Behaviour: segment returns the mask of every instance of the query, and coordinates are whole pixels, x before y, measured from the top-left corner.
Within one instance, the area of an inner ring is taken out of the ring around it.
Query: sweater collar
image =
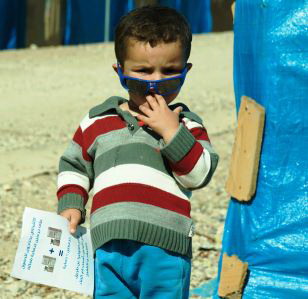
[[[104,102],[103,103],[92,108],[89,113],[89,117],[92,118],[101,115],[110,110],[114,110],[113,109],[117,111],[117,113],[121,113],[121,109],[118,107],[122,104],[128,101],[124,98],[116,96],[113,96],[109,98]]]

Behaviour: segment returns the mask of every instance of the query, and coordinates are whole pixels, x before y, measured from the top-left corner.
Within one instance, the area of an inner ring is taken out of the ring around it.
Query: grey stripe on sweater
[[[192,220],[185,216],[172,211],[157,207],[152,205],[148,205],[143,203],[133,202],[121,202],[108,205],[98,209],[91,216],[91,230],[98,225],[115,220],[124,219],[129,219],[136,220],[149,223],[156,225],[160,225],[168,229],[173,230],[182,234],[188,236],[189,231],[192,224]]]

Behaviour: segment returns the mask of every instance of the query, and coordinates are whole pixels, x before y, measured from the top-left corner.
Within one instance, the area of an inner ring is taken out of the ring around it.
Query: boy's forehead
[[[179,39],[170,42],[158,41],[154,43],[152,43],[148,41],[141,41],[134,38],[128,38],[126,44],[126,51],[129,49],[133,48],[135,49],[137,47],[141,49],[142,48],[147,49],[159,47],[164,47],[164,46],[172,48],[176,50],[178,49],[182,51],[184,50],[181,42]]]
[[[179,40],[172,42],[167,43],[162,41],[153,46],[149,42],[139,41],[135,39],[131,38],[127,40],[126,47],[126,53],[124,61],[128,61],[138,63],[146,63],[157,62],[157,60],[161,62],[169,63],[182,64],[184,59],[184,51],[181,43]]]

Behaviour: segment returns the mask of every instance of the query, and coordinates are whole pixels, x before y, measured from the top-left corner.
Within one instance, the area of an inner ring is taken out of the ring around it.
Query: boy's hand
[[[71,234],[74,234],[76,232],[77,226],[81,221],[81,211],[77,209],[71,208],[69,209],[67,209],[61,212],[60,215],[66,218],[69,222],[69,230]]]
[[[164,99],[161,95],[153,94],[155,95],[150,95],[146,96],[146,99],[149,104],[150,108],[145,107],[143,106],[139,106],[140,111],[144,113],[144,115],[137,115],[138,119],[143,122],[150,127],[157,133],[163,137],[165,143],[168,143],[172,138],[178,129],[179,125],[179,115],[182,110],[182,107],[177,107],[172,112]]]

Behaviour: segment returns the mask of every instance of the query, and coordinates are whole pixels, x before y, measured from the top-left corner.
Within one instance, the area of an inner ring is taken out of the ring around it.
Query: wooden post
[[[64,33],[65,19],[65,0],[27,0],[27,6],[26,29],[26,46],[30,46],[32,44],[39,46],[58,45],[62,44],[63,40]]]
[[[38,46],[43,46],[45,45],[44,40],[44,17],[45,1],[43,0],[27,0],[26,9],[26,47],[28,47],[32,44],[34,44]]]
[[[231,7],[233,0],[211,0],[211,4],[212,24],[213,22],[212,30],[213,32],[217,32],[228,31],[233,30],[233,19],[232,14]]]
[[[158,0],[135,0],[136,7],[141,7],[147,5],[153,5],[158,4]]]
[[[62,44],[63,40],[64,31],[65,15],[65,0],[45,0],[45,8],[44,17],[45,29],[44,33],[45,45],[58,45]]]

